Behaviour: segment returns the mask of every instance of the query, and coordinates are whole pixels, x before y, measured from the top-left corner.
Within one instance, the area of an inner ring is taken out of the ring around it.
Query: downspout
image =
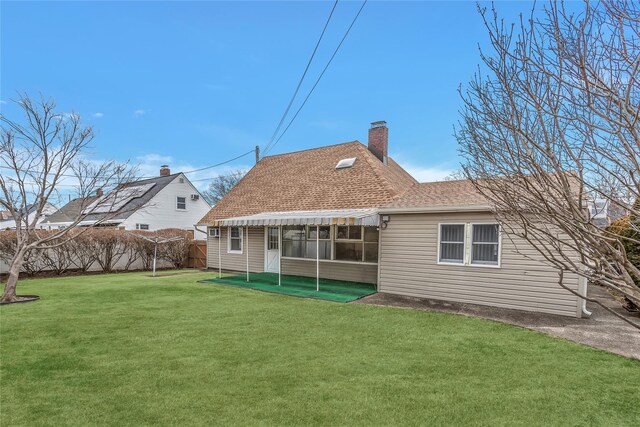
[[[208,235],[207,231],[200,230],[198,227],[198,225],[194,225],[195,232],[196,231],[197,231],[204,234],[208,236]]]
[[[580,279],[580,283],[579,285],[580,289],[580,293],[584,298],[581,298],[582,302],[581,310],[584,315],[586,315],[586,317],[590,317],[592,314],[592,312],[588,311],[586,307],[586,303],[587,303],[586,299],[587,295],[587,278],[582,276],[580,276],[579,281]]]

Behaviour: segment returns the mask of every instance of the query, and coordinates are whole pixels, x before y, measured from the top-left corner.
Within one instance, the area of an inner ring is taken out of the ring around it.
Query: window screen
[[[440,224],[440,262],[464,263],[464,249],[465,229],[465,225],[461,224]]]
[[[177,209],[184,210],[186,209],[186,197],[182,197],[178,196],[177,199],[177,206],[176,204]]]
[[[238,252],[242,252],[242,227],[229,227],[229,251]]]
[[[498,224],[472,224],[472,252],[471,263],[473,264],[498,265],[499,243],[499,228]]]

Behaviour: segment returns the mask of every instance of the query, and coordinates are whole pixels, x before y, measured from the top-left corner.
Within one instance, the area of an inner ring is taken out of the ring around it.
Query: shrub
[[[631,240],[640,241],[640,231],[639,233],[637,224],[632,224],[633,219],[629,216],[624,216],[615,221],[607,227],[607,231],[621,237],[621,241],[625,249],[629,261],[636,266],[640,266],[640,244]],[[640,278],[634,277],[636,285],[640,286]]]
[[[160,258],[166,260],[175,268],[181,268],[185,266],[187,261],[189,246],[192,240],[192,233],[188,231],[176,229],[167,229],[163,230],[159,230],[157,233],[160,238],[164,239],[176,237],[183,237],[181,239],[159,245],[158,249],[161,254]]]
[[[46,269],[60,275],[74,267],[85,273],[97,262],[103,272],[113,272],[118,262],[122,261],[118,268],[129,271],[136,261],[140,261],[142,268],[147,270],[152,267],[155,244],[141,237],[165,239],[175,237],[182,237],[175,241],[159,244],[157,250],[158,260],[164,260],[176,268],[184,267],[188,256],[188,249],[193,237],[191,232],[178,229],[168,229],[156,231],[127,231],[110,227],[98,227],[90,229],[73,229],[62,239],[67,240],[61,245],[45,250],[32,250],[25,255],[22,272],[33,275]],[[0,231],[0,259],[9,265],[15,253],[16,231]],[[37,234],[55,233],[55,231],[37,230]],[[60,242],[53,240],[52,245]]]

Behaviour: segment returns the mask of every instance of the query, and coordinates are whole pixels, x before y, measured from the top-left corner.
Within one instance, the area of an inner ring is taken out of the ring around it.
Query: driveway
[[[382,293],[378,293],[353,302],[355,303],[391,306],[445,312],[484,318],[519,326],[580,343],[630,358],[640,359],[640,330],[634,328],[596,304],[587,302],[587,309],[593,313],[590,318],[579,319],[556,315],[530,312],[477,305],[408,297]],[[597,299],[618,312],[640,325],[640,315],[627,313],[603,288],[598,286],[589,286],[588,295]]]

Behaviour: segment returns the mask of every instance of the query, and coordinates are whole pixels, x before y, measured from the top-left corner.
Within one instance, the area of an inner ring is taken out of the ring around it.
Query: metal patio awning
[[[342,210],[291,211],[287,212],[267,212],[246,216],[236,217],[213,221],[213,226],[267,226],[290,225],[352,225],[375,226],[379,226],[379,218],[377,209],[344,209]]]

